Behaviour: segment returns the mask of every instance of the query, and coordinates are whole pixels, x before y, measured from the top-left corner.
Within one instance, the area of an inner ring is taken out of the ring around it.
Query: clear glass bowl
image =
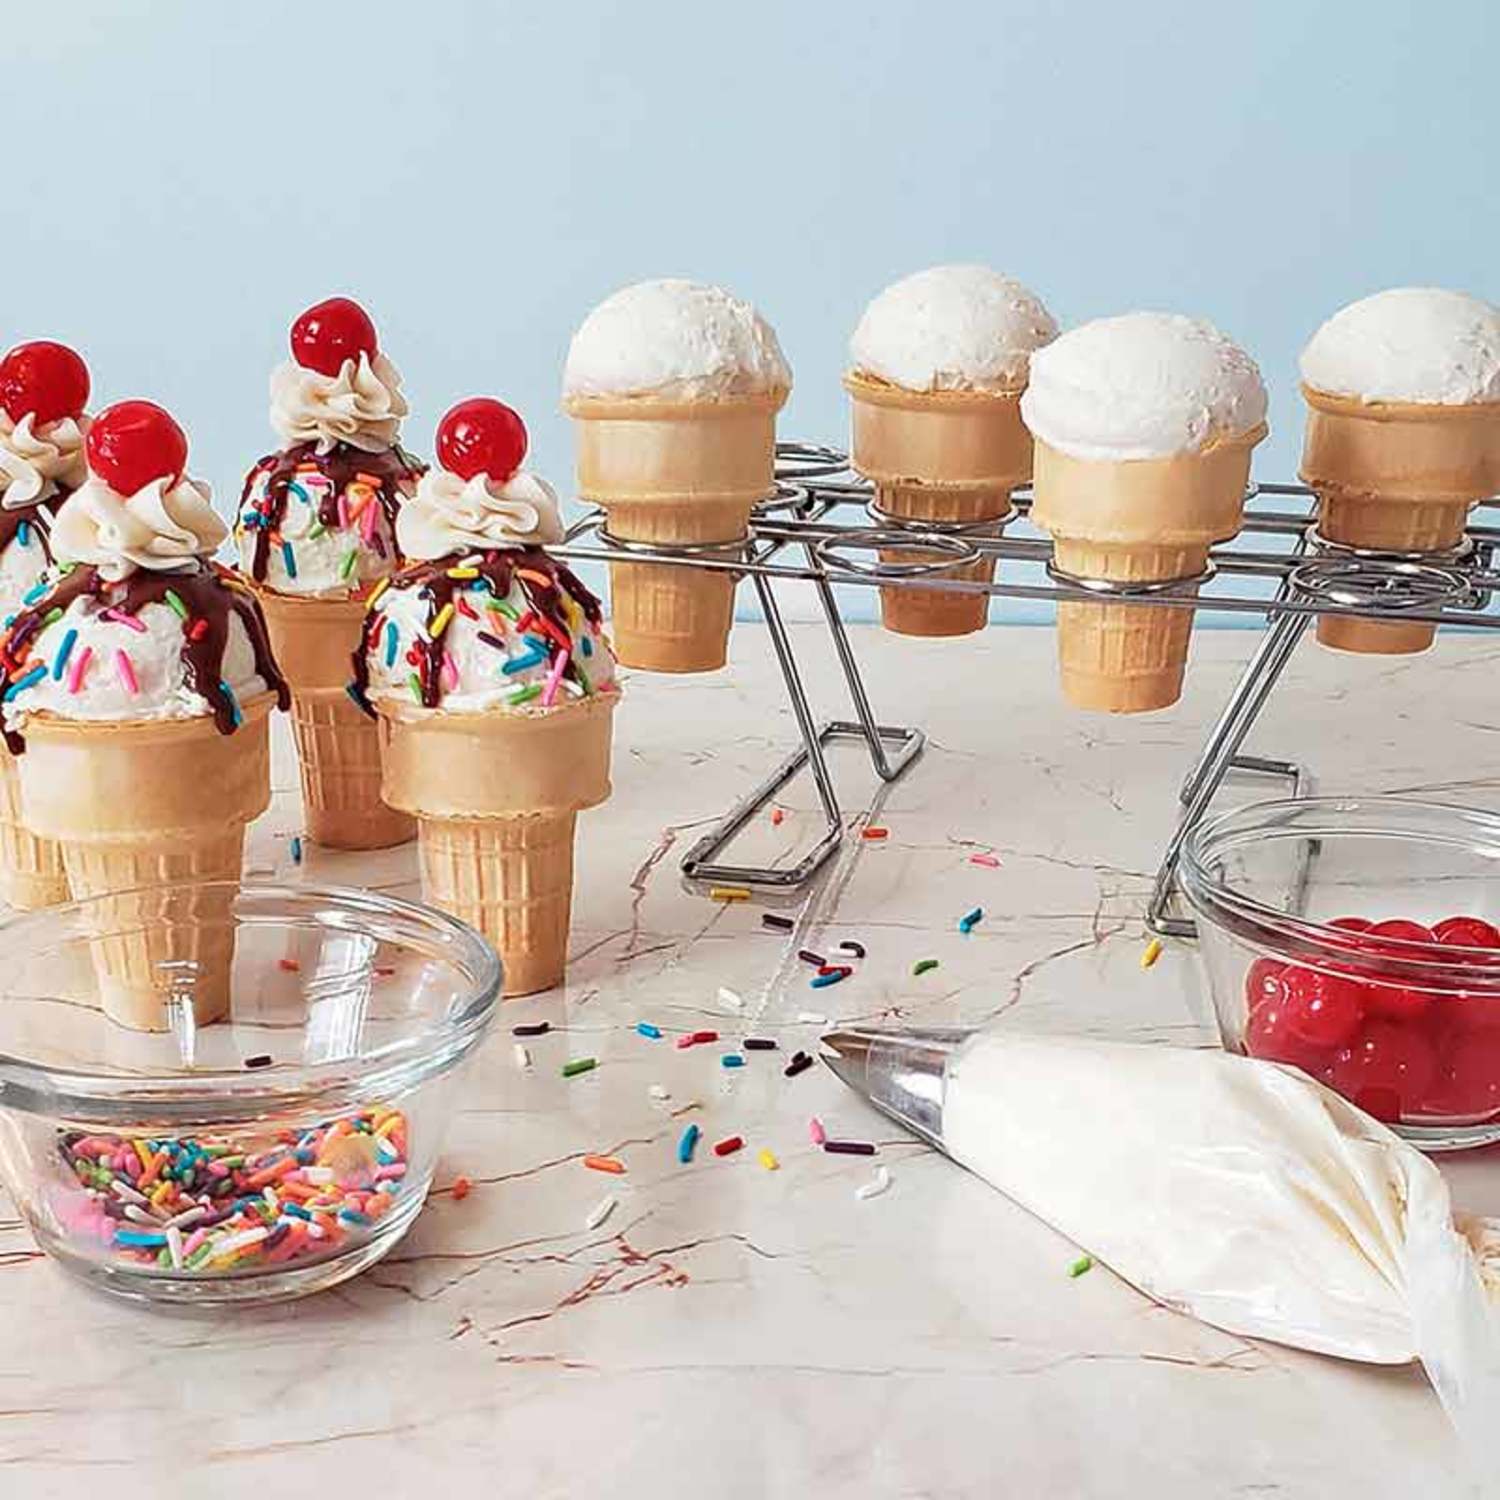
[[[500,993],[501,967],[491,947],[462,923],[415,904],[354,890],[199,883],[132,892],[18,917],[0,928],[0,1173],[41,1246],[68,1270],[109,1291],[147,1301],[205,1304],[281,1299],[327,1288],[378,1260],[399,1240],[423,1204],[453,1105],[460,1066],[484,1035]]]
[[[1198,918],[1200,954],[1224,1043],[1229,1048],[1299,1067],[1428,1150],[1458,1149],[1500,1140],[1500,930],[1500,817],[1459,807],[1391,797],[1313,798],[1256,803],[1206,822],[1186,842],[1181,868],[1182,887]]]

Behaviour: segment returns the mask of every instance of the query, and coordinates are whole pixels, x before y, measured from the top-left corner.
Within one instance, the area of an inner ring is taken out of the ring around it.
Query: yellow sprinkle
[[[142,1140],[134,1140],[132,1144],[141,1163],[143,1171],[149,1171],[154,1156]]]
[[[380,579],[368,596],[366,602],[367,610],[373,609],[376,603],[390,586],[390,580],[388,576]]]
[[[468,567],[455,567],[447,570],[446,577],[452,580],[469,580],[476,579],[480,576],[478,568]]]
[[[382,1138],[388,1135],[394,1129],[403,1122],[403,1116],[398,1111],[393,1111],[375,1127],[373,1133],[376,1138]]]
[[[1142,969],[1149,969],[1155,965],[1163,951],[1163,944],[1159,938],[1152,938],[1141,954],[1140,965]]]
[[[150,1200],[153,1205],[158,1205],[171,1195],[174,1185],[171,1181],[164,1181],[150,1194]]]
[[[732,886],[712,886],[709,892],[710,899],[726,902],[734,902],[747,901],[751,899],[752,893],[748,888]]]
[[[761,1166],[769,1171],[779,1170],[779,1161],[769,1149],[763,1148],[758,1152],[758,1159]]]
[[[444,605],[434,618],[429,628],[430,637],[435,640],[444,633],[454,614],[454,606],[451,602]]]

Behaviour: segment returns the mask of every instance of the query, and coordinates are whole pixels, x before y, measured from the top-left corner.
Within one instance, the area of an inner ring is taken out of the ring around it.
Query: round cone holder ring
[[[824,537],[812,549],[819,560],[868,577],[884,579],[915,579],[943,573],[954,566],[977,561],[981,555],[980,549],[961,533],[932,530],[923,522],[923,529],[879,528],[851,530],[834,537]],[[882,549],[944,554],[940,557],[906,563],[893,563],[866,559],[857,555],[864,552],[877,552]]]

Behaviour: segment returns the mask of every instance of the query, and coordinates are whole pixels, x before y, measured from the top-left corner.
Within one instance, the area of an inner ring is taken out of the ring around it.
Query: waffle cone
[[[915,522],[979,525],[1008,515],[1011,490],[1031,480],[1033,442],[1019,415],[1020,392],[955,391],[911,392],[851,371],[843,382],[851,397],[853,468],[873,482],[878,507],[888,515]],[[983,629],[988,617],[989,596],[890,586],[880,588],[883,625],[897,634],[931,637],[963,636]],[[987,583],[994,578],[994,559],[987,558],[937,572],[933,577]],[[941,555],[902,548],[881,551],[882,563],[939,561]]]
[[[1055,566],[1075,578],[1126,583],[1151,583],[1193,578],[1204,570],[1211,545],[1235,535],[1240,529],[1252,447],[1266,434],[1264,426],[1196,452],[1158,459],[1108,461],[1079,459],[1037,441],[1032,519],[1053,536]],[[1171,706],[1180,697],[1194,611],[1182,607],[1135,605],[1104,599],[1098,603],[1064,602],[1058,606],[1059,661],[1063,692],[1076,707],[1106,712],[1143,712]]]
[[[110,722],[67,720],[40,713],[26,720],[27,752],[19,759],[24,816],[38,834],[57,840],[73,898],[116,897],[96,904],[92,918],[91,951],[102,1005],[112,1019],[135,1030],[161,1030],[171,1026],[174,1009],[190,1006],[196,1024],[206,1024],[228,1013],[233,953],[232,892],[241,872],[245,827],[269,805],[269,713],[274,698],[268,693],[244,705],[244,723],[231,735],[220,734],[212,719]],[[187,880],[229,882],[186,907],[149,888]]]
[[[386,798],[418,819],[424,899],[482,932],[503,958],[505,995],[523,995],[554,987],[564,976],[572,897],[575,814],[607,799],[613,711],[617,694],[574,701],[552,710],[469,714],[422,713],[400,703],[379,703]]]
[[[746,536],[752,508],[774,492],[775,418],[787,392],[715,401],[571,398],[566,405],[576,424],[578,493],[604,506],[610,533],[623,541],[683,546],[737,542]],[[612,563],[610,567],[614,645],[622,664],[646,670],[685,673],[716,670],[725,664],[736,580],[733,574],[664,565]]]
[[[362,639],[366,608],[361,600],[300,598],[261,590],[257,593],[266,616],[273,654],[292,691],[292,718],[303,796],[306,835],[325,847],[349,850],[380,849],[406,843],[416,834],[413,820],[382,802],[379,739],[375,724],[348,697],[352,655]]]
[[[1394,402],[1364,402],[1303,388],[1308,410],[1301,475],[1319,496],[1319,531],[1329,541],[1368,550],[1419,554],[1446,551],[1461,542],[1471,505],[1500,488],[1500,403],[1444,406]],[[1329,616],[1318,619],[1317,637],[1326,647],[1365,654],[1410,654],[1430,647],[1437,631],[1435,625],[1387,623]]]
[[[60,851],[55,842],[39,838],[28,830],[22,821],[19,771],[15,759],[0,745],[0,902],[17,911],[31,911],[66,902],[69,893]]]

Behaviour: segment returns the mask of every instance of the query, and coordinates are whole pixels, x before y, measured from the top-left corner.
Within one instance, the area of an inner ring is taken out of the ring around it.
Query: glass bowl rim
[[[1249,802],[1199,823],[1183,844],[1180,869],[1182,891],[1199,916],[1247,942],[1287,953],[1294,960],[1346,973],[1351,962],[1358,962],[1361,978],[1388,978],[1394,983],[1412,984],[1426,980],[1429,987],[1462,987],[1500,993],[1500,950],[1384,937],[1378,950],[1359,947],[1356,932],[1295,915],[1234,888],[1211,869],[1211,861],[1220,853],[1246,842],[1262,840],[1280,828],[1289,838],[1367,837],[1475,847],[1483,843],[1500,861],[1500,815],[1455,803],[1378,794],[1279,798]],[[1291,826],[1296,815],[1326,820],[1314,830]],[[1363,826],[1337,827],[1338,819],[1364,818]],[[1391,823],[1380,827],[1380,814],[1390,814]],[[1414,826],[1396,826],[1404,814]]]
[[[483,1036],[500,1000],[503,968],[499,955],[479,933],[458,919],[420,902],[356,887],[243,880],[177,881],[138,889],[164,895],[228,889],[239,902],[289,902],[293,907],[334,909],[357,916],[377,916],[423,928],[454,952],[444,957],[467,981],[465,994],[443,1016],[418,1033],[383,1046],[374,1057],[350,1056],[325,1063],[286,1065],[265,1072],[238,1067],[181,1072],[135,1073],[41,1063],[0,1049],[0,1108],[100,1123],[139,1119],[245,1121],[306,1108],[343,1108],[404,1093],[462,1060]],[[35,933],[66,934],[66,921],[92,906],[133,892],[121,892],[13,915],[0,922],[0,944],[8,945]]]

